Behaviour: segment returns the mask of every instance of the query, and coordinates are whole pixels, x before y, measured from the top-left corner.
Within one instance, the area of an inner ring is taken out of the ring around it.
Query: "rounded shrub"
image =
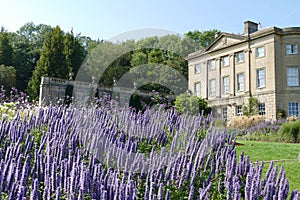
[[[287,142],[299,143],[300,141],[300,120],[296,120],[298,121],[290,121],[283,124],[280,130],[280,134],[281,134],[283,140]]]

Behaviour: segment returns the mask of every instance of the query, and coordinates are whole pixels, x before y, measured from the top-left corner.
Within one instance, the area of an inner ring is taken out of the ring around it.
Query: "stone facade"
[[[276,115],[279,110],[284,110],[289,115],[299,115],[300,94],[299,75],[300,57],[299,53],[300,41],[300,27],[290,28],[283,28],[271,27],[259,30],[258,24],[247,20],[244,24],[244,34],[237,34],[221,33],[217,35],[214,42],[204,50],[190,54],[187,58],[189,65],[189,91],[208,100],[209,104],[213,109],[213,113],[215,117],[228,120],[237,115],[242,114],[239,109],[248,103],[247,98],[251,96],[258,98],[260,105],[260,114],[264,115],[267,119],[276,119]]]

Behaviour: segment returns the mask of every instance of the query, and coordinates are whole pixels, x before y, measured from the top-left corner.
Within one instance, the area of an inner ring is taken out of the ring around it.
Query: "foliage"
[[[134,52],[130,61],[132,67],[143,65],[148,63],[148,55],[142,51],[136,51],[135,54]]]
[[[84,81],[90,82],[92,76],[95,76],[101,86],[110,87],[126,73],[133,68],[146,64],[158,64],[168,66],[174,69],[186,79],[188,76],[188,70],[187,63],[184,58],[190,53],[202,49],[208,41],[213,41],[215,30],[190,32],[182,37],[175,35],[169,35],[161,37],[154,36],[136,41],[131,40],[117,43],[113,43],[101,40],[96,41],[86,36],[74,35],[72,31],[66,34],[62,31],[45,24],[40,24],[36,25],[32,22],[28,22],[22,26],[15,32],[6,32],[3,28],[0,34],[0,65],[13,66],[16,71],[16,83],[14,86],[23,91],[27,90],[32,99],[36,99],[38,95],[40,80],[42,75],[54,76],[58,78],[68,78],[71,71],[74,77],[78,71],[86,55],[89,54],[86,65],[82,70]],[[140,89],[144,90],[151,91],[170,92],[162,85],[157,85],[150,84]],[[167,73],[161,73],[161,79],[166,81],[171,81],[170,85],[177,85],[179,81],[174,80],[173,74]],[[102,74],[101,78],[96,76]]]
[[[243,111],[242,109],[243,115],[249,116],[247,117],[251,116],[259,114],[258,113],[258,106],[259,102],[257,98],[253,97],[249,97],[248,100],[248,106],[243,106]]]
[[[2,27],[0,34],[0,65],[4,64],[6,66],[13,66],[16,71],[16,86],[19,90],[24,91],[27,89],[28,83],[32,76],[34,70],[37,65],[37,61],[39,60],[41,56],[44,43],[48,37],[47,35],[52,33],[55,28],[48,25],[42,24],[35,25],[33,22],[28,22],[22,26],[15,32],[6,32]],[[74,36],[71,30],[71,33],[63,34],[65,38],[64,45],[67,63],[68,67],[72,68],[73,75],[76,75],[78,69],[86,56],[87,52],[96,46],[100,42],[95,41],[88,37],[79,35]]]
[[[161,67],[164,66],[173,69],[184,78],[187,79],[188,75],[187,61],[183,58],[193,51],[201,49],[201,46],[192,39],[184,38],[174,35],[166,35],[168,36],[158,37],[156,36],[143,39],[134,42],[130,40],[116,44],[106,41],[99,44],[91,53],[83,66],[84,70],[88,77],[102,74],[102,76],[96,78],[101,86],[112,87],[114,83],[114,80],[119,81],[121,77],[126,76],[126,74],[134,74],[128,83],[132,87],[133,82],[140,82],[143,87],[140,87],[141,90],[148,91],[156,90],[157,91],[168,93],[170,91],[164,89],[165,84],[158,83],[161,85],[159,86],[143,82],[145,82],[145,77],[138,74],[141,68],[140,67],[145,65],[150,67],[146,70],[142,71],[142,73],[151,76],[155,72],[163,83],[172,82],[168,85],[177,85],[180,80],[176,80],[178,75],[174,76],[174,73],[170,74],[171,69],[167,71]],[[146,78],[149,82],[150,78]]]
[[[48,34],[45,40],[41,56],[37,63],[37,65],[33,73],[33,75],[28,85],[29,86],[28,90],[31,97],[35,99],[38,97],[41,78],[43,76],[47,76],[59,78],[63,78],[67,79],[71,70],[70,66],[68,66],[64,49],[64,37],[62,31],[58,25],[52,32]]]
[[[184,93],[176,97],[176,99],[174,103],[177,110],[183,113],[184,113],[188,112],[189,114],[194,115],[201,114],[201,112],[204,112],[205,115],[209,114],[211,112],[211,108],[209,107],[208,106],[207,101],[199,97],[192,95],[191,96],[186,93]]]
[[[185,35],[187,37],[192,38],[195,42],[199,43],[202,47],[206,47],[211,44],[214,40],[215,39],[215,35],[219,32],[221,31],[214,29],[212,30],[207,30],[202,32],[198,30],[192,31],[187,32]]]
[[[26,91],[28,83],[31,77],[38,60],[39,60],[42,48],[43,48],[43,44],[48,33],[52,32],[53,28],[51,26],[43,24],[36,25],[32,22],[29,22],[20,27],[20,29],[15,33],[11,33],[11,42],[13,45],[14,54],[13,55],[13,65],[16,69],[17,84],[17,88],[22,91]]]
[[[0,65],[10,66],[14,63],[12,63],[13,53],[13,49],[10,43],[9,37],[9,33],[5,32],[0,32]]]
[[[10,89],[16,85],[16,71],[14,67],[10,66],[8,66],[0,65],[0,87],[1,85],[8,89]]]
[[[281,129],[280,128],[280,133],[283,138],[283,140],[288,142],[299,143],[300,141],[300,120],[296,120],[298,121],[289,121],[285,123],[283,123]]]
[[[86,53],[83,45],[81,41],[80,40],[80,35],[74,36],[73,31],[69,32],[71,33],[66,33],[64,37],[64,53],[66,57],[66,62],[68,67],[75,77],[76,77],[77,73],[85,58],[86,57]]]

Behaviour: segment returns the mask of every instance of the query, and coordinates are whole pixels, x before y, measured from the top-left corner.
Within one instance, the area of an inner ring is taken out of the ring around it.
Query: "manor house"
[[[209,104],[213,109],[214,117],[221,118],[229,120],[238,115],[242,115],[242,107],[248,103],[248,98],[252,96],[257,98],[259,101],[258,111],[260,115],[264,115],[267,119],[276,119],[276,115],[280,110],[284,110],[288,116],[294,115],[299,116],[300,93],[299,77],[300,55],[298,49],[300,45],[300,27],[282,28],[272,27],[261,29],[257,23],[247,20],[244,24],[244,34],[221,33],[217,34],[213,43],[201,51],[189,54],[187,58],[189,65],[189,89],[193,94],[201,97],[207,99]]]

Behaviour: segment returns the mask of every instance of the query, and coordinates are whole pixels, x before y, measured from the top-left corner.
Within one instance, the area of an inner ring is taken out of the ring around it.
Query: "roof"
[[[252,40],[272,34],[284,35],[293,34],[300,34],[300,27],[279,28],[274,26],[273,27],[269,27],[261,30],[259,30],[248,35],[237,34],[231,33],[221,32],[215,39],[212,43],[203,50],[194,52],[188,55],[186,58],[188,60],[195,58],[210,52],[215,51],[239,44],[243,42],[246,42],[249,38]]]

